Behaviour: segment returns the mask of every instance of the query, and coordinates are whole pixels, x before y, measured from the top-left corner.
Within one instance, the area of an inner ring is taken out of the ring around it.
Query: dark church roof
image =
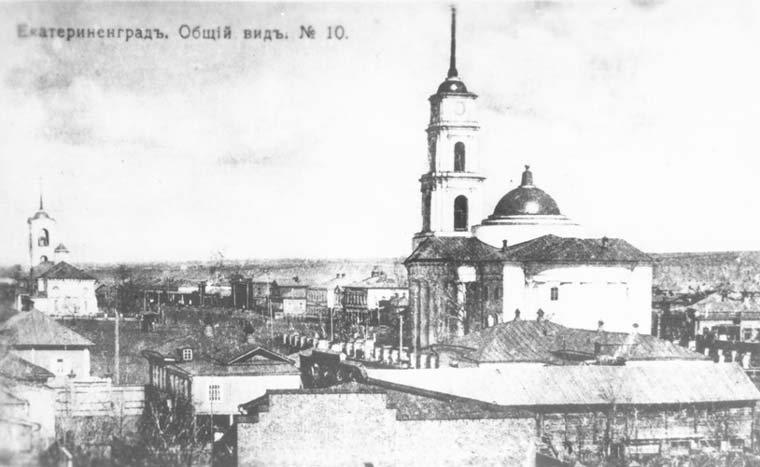
[[[498,202],[491,219],[510,216],[523,215],[562,215],[555,201],[552,197],[542,190],[533,185],[533,176],[527,165],[522,175],[522,181],[520,186],[510,191]]]
[[[622,239],[610,238],[593,239],[589,238],[569,238],[552,235],[546,235],[541,237],[511,246],[507,250],[506,255],[509,260],[519,262],[584,262],[588,263],[611,262],[653,262],[652,258]]]
[[[38,277],[49,279],[63,279],[86,280],[95,280],[97,279],[68,263],[61,261],[54,266],[43,273]]]
[[[405,261],[405,263],[420,261],[465,261],[469,262],[486,261],[502,261],[508,259],[500,249],[491,246],[474,237],[441,237],[431,236],[422,241],[409,257]]]

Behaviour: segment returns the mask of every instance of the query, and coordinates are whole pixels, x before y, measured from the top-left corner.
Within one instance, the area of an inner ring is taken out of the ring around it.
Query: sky
[[[410,253],[412,235],[420,228],[419,176],[425,171],[428,100],[448,70],[449,9],[443,2],[404,3],[90,3],[72,4],[0,3],[0,263],[27,262],[27,218],[37,210],[41,182],[46,209],[55,219],[75,262],[101,262],[262,258],[399,257]],[[470,90],[479,95],[480,165],[485,176],[484,211],[489,214],[503,195],[518,184],[523,165],[530,163],[536,184],[554,197],[563,213],[597,234],[623,238],[646,252],[760,250],[758,226],[760,167],[760,67],[756,48],[760,41],[760,7],[752,0],[581,0],[552,2],[461,3],[458,10],[458,71]],[[151,27],[168,33],[167,40],[50,39],[17,37],[19,22],[35,27]],[[178,33],[182,24],[233,28],[231,40],[183,40]],[[243,28],[286,30],[290,39],[279,41],[244,40]],[[344,26],[344,40],[327,39],[328,26]],[[316,39],[298,39],[301,24],[315,27]]]

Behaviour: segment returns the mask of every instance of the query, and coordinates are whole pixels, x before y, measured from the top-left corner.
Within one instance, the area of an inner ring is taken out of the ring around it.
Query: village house
[[[340,309],[342,301],[343,287],[352,281],[346,277],[345,273],[338,273],[332,278],[319,284],[309,286],[307,293],[307,316],[316,317],[326,316],[330,313]]]
[[[343,310],[351,321],[377,323],[379,319],[379,312],[381,308],[381,302],[400,297],[408,297],[409,287],[404,283],[400,283],[395,277],[386,275],[378,266],[371,271],[371,276],[360,281],[351,283],[343,287],[342,300]]]
[[[70,329],[60,324],[40,311],[35,309],[27,312],[19,312],[0,325],[0,336],[8,347],[10,352],[27,361],[51,372],[57,380],[90,378],[90,351],[94,343]]]
[[[204,424],[212,424],[220,430],[230,426],[233,415],[238,413],[238,405],[264,393],[268,389],[291,389],[300,387],[299,372],[291,359],[257,345],[242,332],[217,332],[212,325],[207,325],[202,332],[190,331],[188,336],[168,342],[158,348],[144,351],[143,355],[149,362],[149,386],[169,396],[180,397],[191,402],[197,419]]]
[[[751,293],[736,293],[732,294],[719,292],[715,292],[697,302],[690,305],[687,310],[693,313],[694,334],[711,334],[715,340],[728,341],[751,342],[760,343],[760,295]]]
[[[272,285],[272,294],[271,299],[272,305],[276,313],[281,313],[285,316],[294,317],[304,317],[306,313],[307,291],[309,285],[301,282],[300,278],[296,276],[289,280],[284,279],[274,281]]]
[[[48,384],[55,376],[52,372],[31,363],[3,349],[0,355],[0,437],[3,441],[0,445],[0,457],[10,465],[37,465],[40,454],[50,447],[55,440],[55,409],[56,391]]]

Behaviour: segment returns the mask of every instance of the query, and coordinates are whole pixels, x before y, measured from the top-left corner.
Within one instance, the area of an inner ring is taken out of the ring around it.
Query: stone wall
[[[258,413],[258,420],[239,419],[237,425],[237,464],[249,466],[287,466],[307,465],[354,466],[371,464],[375,466],[435,465],[439,466],[488,465],[535,466],[535,421],[530,418],[510,418],[462,420],[398,420],[396,410],[388,407],[386,395],[381,392],[349,393],[329,393],[312,393],[269,394],[268,409]]]

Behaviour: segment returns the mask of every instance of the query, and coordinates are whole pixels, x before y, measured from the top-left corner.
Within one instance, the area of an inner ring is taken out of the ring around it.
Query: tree
[[[145,407],[138,426],[138,436],[133,444],[120,439],[115,439],[112,448],[112,457],[115,464],[122,466],[136,466],[157,467],[162,466],[175,467],[199,465],[204,457],[209,455],[208,444],[205,440],[209,438],[208,427],[197,424],[192,402],[188,398],[147,385],[145,392]]]

